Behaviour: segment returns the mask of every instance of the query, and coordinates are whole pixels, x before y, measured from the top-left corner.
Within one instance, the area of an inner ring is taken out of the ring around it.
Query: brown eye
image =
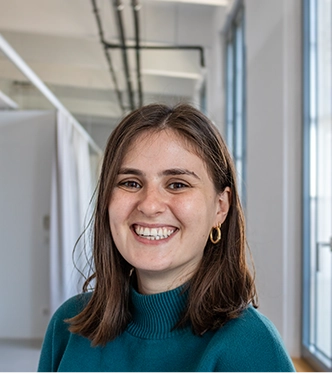
[[[172,190],[180,190],[188,187],[189,186],[181,182],[174,182],[170,184],[169,187]]]
[[[132,181],[128,180],[130,181],[124,181],[119,183],[119,186],[126,187],[124,188],[130,189],[137,190],[141,188],[141,185],[136,181]]]

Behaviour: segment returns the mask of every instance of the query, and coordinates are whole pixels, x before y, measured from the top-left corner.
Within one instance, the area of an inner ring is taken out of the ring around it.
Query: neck
[[[172,290],[186,283],[192,276],[193,272],[183,274],[179,274],[175,277],[168,273],[166,274],[162,274],[159,272],[143,272],[136,269],[137,281],[137,288],[139,293],[147,295],[156,294]]]

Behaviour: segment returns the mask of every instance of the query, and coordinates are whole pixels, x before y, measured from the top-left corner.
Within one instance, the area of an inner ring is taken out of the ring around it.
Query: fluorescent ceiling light
[[[78,122],[44,83],[26,63],[4,38],[0,33],[0,49],[3,53],[28,79],[48,100],[52,103],[54,107],[69,117],[72,123],[77,129],[87,140],[93,149],[99,154],[102,153],[100,149],[88,133]]]
[[[18,104],[11,99],[1,91],[0,92],[0,109],[16,109],[18,108]]]

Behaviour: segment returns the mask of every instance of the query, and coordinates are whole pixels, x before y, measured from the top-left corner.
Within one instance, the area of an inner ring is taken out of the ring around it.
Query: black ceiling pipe
[[[139,15],[140,5],[138,0],[132,0],[131,4],[132,6],[134,19],[135,31],[135,36],[136,58],[136,66],[137,74],[138,94],[139,106],[140,108],[143,104],[142,81],[141,76],[140,52],[140,36],[139,19]]]
[[[105,55],[114,85],[117,96],[118,102],[123,113],[125,110],[123,103],[121,91],[120,91],[115,73],[112,62],[110,54],[107,47],[105,46],[104,35],[101,20],[99,15],[99,11],[96,4],[96,0],[92,0],[93,11],[94,11],[98,29],[100,41],[103,46]]]
[[[117,21],[117,25],[120,38],[120,47],[122,50],[122,55],[125,72],[129,102],[129,103],[131,110],[134,110],[135,106],[134,104],[134,100],[130,74],[127,54],[127,50],[124,30],[122,18],[122,11],[124,7],[121,1],[122,0],[113,0],[113,4],[116,16]]]
[[[190,50],[195,50],[199,51],[200,55],[200,61],[201,67],[205,67],[204,50],[202,46],[180,45],[174,46],[151,45],[140,45],[140,49],[163,50],[175,50],[179,49]],[[104,43],[105,47],[112,49],[122,48],[121,47],[121,45],[112,43],[109,43],[105,41]],[[128,45],[126,47],[127,49],[131,49],[136,48],[136,46],[132,46]]]

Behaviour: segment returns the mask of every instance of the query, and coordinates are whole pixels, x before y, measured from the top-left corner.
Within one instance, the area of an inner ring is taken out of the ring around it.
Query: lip
[[[179,229],[175,226],[164,223],[159,223],[149,224],[140,222],[136,222],[132,224],[131,227],[140,226],[150,228],[166,228],[172,230],[174,230]]]
[[[139,242],[148,245],[158,245],[166,243],[172,239],[176,234],[179,230],[177,227],[172,225],[160,223],[149,224],[140,222],[136,222],[130,226],[131,232],[132,232],[135,239]],[[145,238],[141,236],[136,233],[135,228],[137,226],[144,227],[152,229],[153,228],[165,228],[169,230],[174,230],[174,231],[169,237],[157,240],[153,240]]]

